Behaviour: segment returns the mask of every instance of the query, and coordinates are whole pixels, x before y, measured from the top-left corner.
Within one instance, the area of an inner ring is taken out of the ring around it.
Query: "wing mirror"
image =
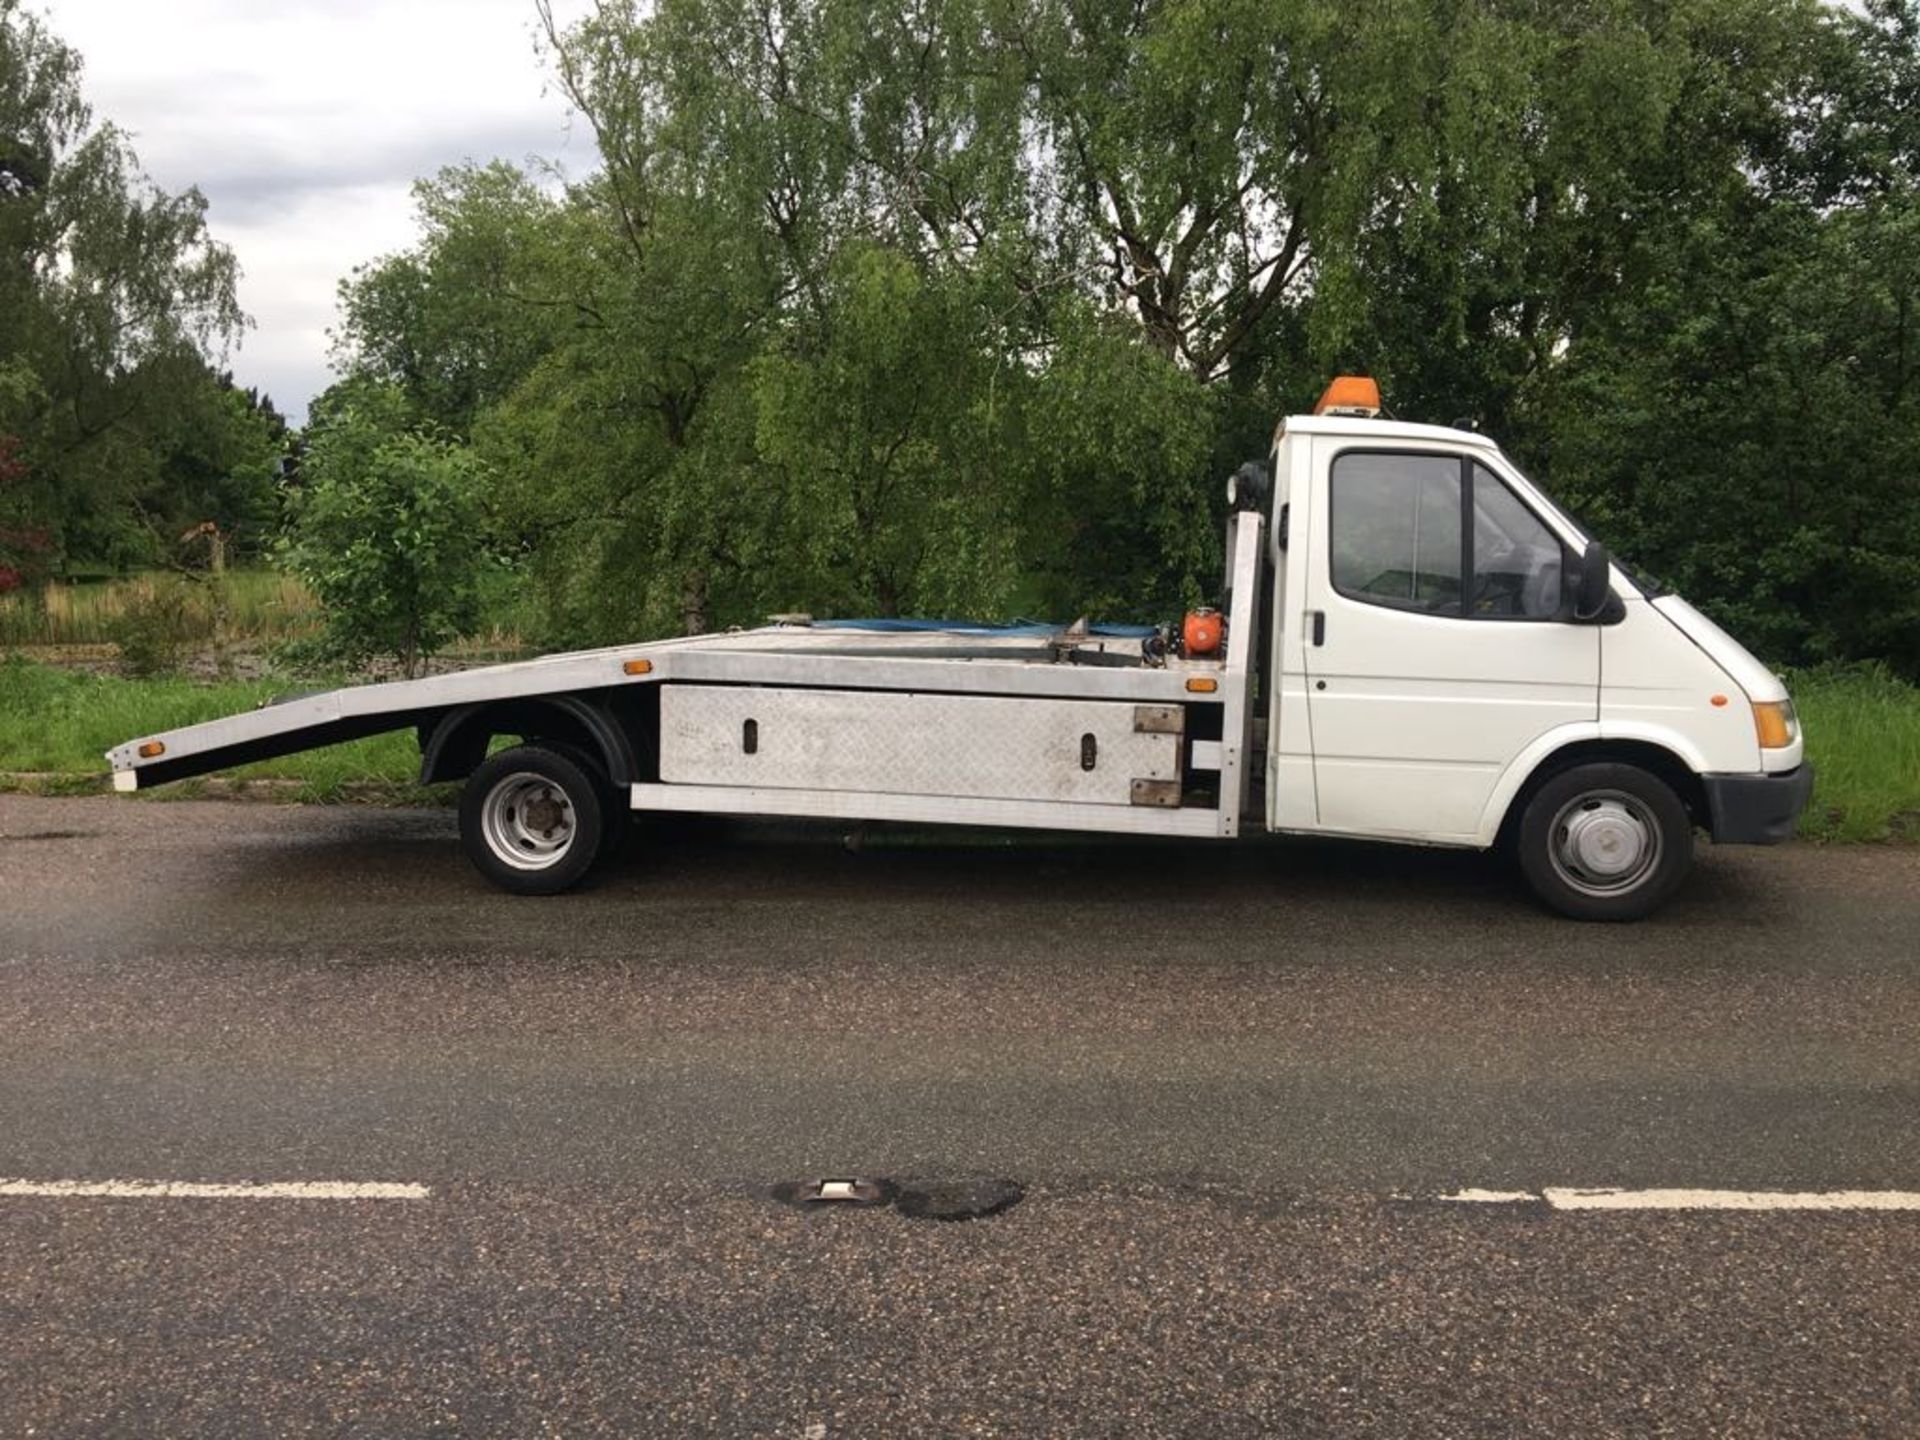
[[[1601,619],[1611,598],[1610,581],[1611,555],[1603,544],[1596,540],[1588,543],[1571,568],[1572,618],[1576,623],[1592,623]]]

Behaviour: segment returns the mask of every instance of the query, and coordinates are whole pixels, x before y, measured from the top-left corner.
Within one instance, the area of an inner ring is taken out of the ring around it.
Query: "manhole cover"
[[[782,1203],[806,1209],[869,1208],[887,1205],[895,1196],[895,1186],[883,1179],[851,1178],[830,1178],[826,1179],[782,1183],[773,1188],[773,1198]]]

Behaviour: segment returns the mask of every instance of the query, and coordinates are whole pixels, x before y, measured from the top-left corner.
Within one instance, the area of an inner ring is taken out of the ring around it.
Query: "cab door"
[[[1491,453],[1322,435],[1315,439],[1315,497],[1303,638],[1319,828],[1350,833],[1471,842],[1501,774],[1532,741],[1561,725],[1598,719],[1599,629],[1571,623],[1562,595],[1563,542],[1498,471]]]

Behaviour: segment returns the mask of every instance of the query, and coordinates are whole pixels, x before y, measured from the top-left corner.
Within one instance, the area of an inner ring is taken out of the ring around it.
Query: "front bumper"
[[[1804,763],[1793,770],[1770,774],[1712,774],[1701,776],[1709,808],[1712,839],[1717,843],[1748,844],[1777,844],[1791,838],[1795,824],[1806,805],[1813,786],[1813,767]]]

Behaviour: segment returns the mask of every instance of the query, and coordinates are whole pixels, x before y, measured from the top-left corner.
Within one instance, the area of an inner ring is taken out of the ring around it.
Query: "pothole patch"
[[[989,1218],[1009,1210],[1024,1197],[1024,1188],[1016,1182],[1004,1179],[975,1179],[906,1185],[901,1188],[894,1206],[905,1218],[951,1222]]]

